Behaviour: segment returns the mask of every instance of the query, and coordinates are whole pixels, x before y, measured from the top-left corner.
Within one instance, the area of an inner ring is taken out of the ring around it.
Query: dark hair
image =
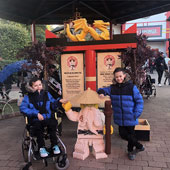
[[[51,64],[47,67],[50,69],[56,69],[56,66],[52,64]]]
[[[33,77],[29,82],[29,85],[32,86],[34,82],[38,81],[42,81],[37,77]]]
[[[113,74],[115,75],[115,73],[119,72],[123,72],[125,75],[126,72],[124,68],[118,67],[114,70]]]

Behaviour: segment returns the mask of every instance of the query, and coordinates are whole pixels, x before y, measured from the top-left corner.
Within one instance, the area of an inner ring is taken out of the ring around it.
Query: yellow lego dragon
[[[97,33],[94,28],[93,28],[89,26],[88,25],[87,20],[83,18],[73,21],[74,25],[73,28],[74,26],[74,31],[75,33],[79,31],[81,32],[74,35],[70,32],[70,28],[69,24],[67,24],[66,31],[68,37],[73,41],[85,41],[85,38],[88,33],[90,33],[92,37],[96,40],[108,40],[110,39],[109,34],[109,32],[107,28],[110,25],[109,22],[104,22],[101,20],[95,20],[93,24],[93,26],[103,32],[100,34]]]

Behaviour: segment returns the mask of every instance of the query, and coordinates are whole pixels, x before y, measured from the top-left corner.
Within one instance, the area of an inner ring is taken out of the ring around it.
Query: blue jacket
[[[37,99],[35,100],[38,107],[42,107],[44,102],[44,97],[43,97],[45,94],[46,93],[47,98],[45,106],[44,113],[41,113],[43,111],[38,110],[30,100],[30,97],[27,95],[25,95],[23,100],[20,106],[20,111],[27,116],[33,118],[33,120],[38,120],[38,116],[37,118],[38,113],[40,113],[42,114],[44,118],[44,120],[51,118],[51,109],[55,109],[54,110],[58,107],[59,103],[59,98],[56,100],[53,98],[49,92],[45,92],[43,89],[40,93],[40,94],[37,92],[30,94],[35,96],[32,97]]]
[[[115,124],[119,125],[120,126],[134,126],[138,124],[138,119],[141,114],[143,110],[143,99],[139,91],[135,85],[134,86],[130,80],[121,84],[115,83],[117,84],[112,84],[111,86],[103,88],[98,89],[98,93],[100,94],[109,95],[111,99],[112,106],[114,119]]]

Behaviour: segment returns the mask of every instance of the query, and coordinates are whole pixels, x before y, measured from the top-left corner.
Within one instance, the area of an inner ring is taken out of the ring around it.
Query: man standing
[[[167,70],[168,69],[166,64],[165,61],[163,54],[164,53],[160,53],[160,55],[155,61],[156,70],[158,74],[158,87],[159,85],[161,88],[162,84],[161,86],[161,81],[164,70]]]

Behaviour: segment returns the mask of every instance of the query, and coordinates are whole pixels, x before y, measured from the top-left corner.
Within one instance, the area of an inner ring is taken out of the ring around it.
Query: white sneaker
[[[53,153],[55,154],[59,154],[60,152],[60,150],[58,146],[56,144],[53,148]]]
[[[43,157],[47,157],[49,153],[50,152],[47,152],[45,148],[40,148],[39,153],[40,151],[40,156]]]
[[[160,87],[163,85],[159,84],[157,85]]]

